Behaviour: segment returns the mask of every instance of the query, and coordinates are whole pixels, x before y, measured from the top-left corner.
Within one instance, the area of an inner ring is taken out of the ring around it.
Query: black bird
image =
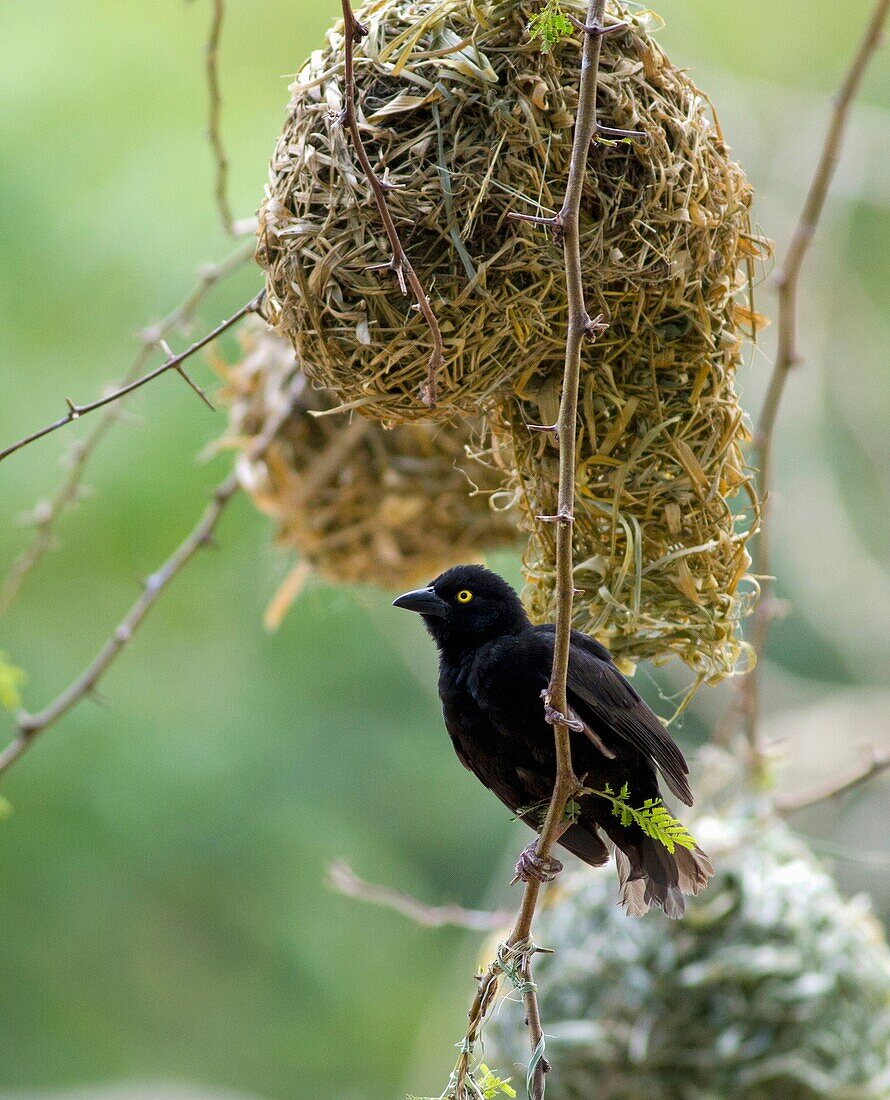
[[[478,565],[459,565],[441,574],[429,586],[398,596],[393,605],[419,613],[439,649],[439,689],[445,724],[459,759],[495,795],[534,829],[540,826],[540,809],[551,797],[556,769],[553,730],[546,720],[542,697],[550,678],[555,630],[553,625],[532,626],[516,592],[501,577]],[[580,728],[570,734],[573,769],[589,788],[618,792],[627,783],[630,804],[640,808],[646,799],[660,799],[656,766],[673,794],[688,806],[693,804],[684,757],[654,713],[616,668],[606,647],[580,632],[573,630],[567,684],[571,716]],[[614,852],[620,887],[620,900],[630,915],[643,915],[653,903],[674,919],[684,914],[684,894],[697,894],[714,871],[704,852],[676,846],[673,854],[634,824],[623,827],[609,802],[594,795],[577,799],[578,813],[558,842],[589,865],[599,866]],[[517,878],[547,881],[562,868],[557,860],[538,860],[532,843],[517,863]]]

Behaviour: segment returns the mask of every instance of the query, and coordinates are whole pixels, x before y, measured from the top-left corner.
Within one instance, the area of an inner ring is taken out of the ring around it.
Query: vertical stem
[[[791,370],[802,361],[797,342],[799,281],[804,261],[813,239],[839,160],[843,136],[851,107],[869,62],[881,43],[882,30],[890,8],[890,0],[878,0],[836,97],[828,129],[800,216],[790,242],[783,267],[777,274],[778,296],[777,351],[756,434],[755,462],[759,469],[759,489],[762,502],[761,531],[758,535],[754,566],[761,579],[761,598],[753,623],[752,644],[759,659],[763,657],[771,621],[775,616],[770,547],[766,520],[772,481],[773,442],[779,409]],[[743,700],[744,728],[755,773],[761,769],[762,749],[759,736],[760,700],[760,674],[755,666],[743,682]]]
[[[568,309],[565,365],[557,428],[559,444],[559,478],[557,515],[544,521],[557,522],[556,571],[557,616],[553,664],[545,701],[545,714],[554,727],[557,773],[547,815],[536,846],[537,857],[546,859],[563,831],[566,803],[579,786],[572,767],[569,728],[565,720],[568,710],[566,681],[568,671],[574,591],[572,529],[575,488],[576,432],[582,343],[585,338],[595,338],[604,326],[601,318],[591,319],[585,305],[579,238],[579,213],[589,149],[596,131],[596,94],[605,0],[589,0],[586,24],[582,29],[581,76],[571,158],[563,206],[553,222],[554,234],[563,243]],[[540,880],[526,880],[518,917],[503,949],[517,957],[519,973],[523,976],[523,996],[532,1054],[539,1050],[543,1033],[536,991],[531,979],[532,925],[541,890]],[[502,967],[500,954],[482,976],[469,1013],[469,1024],[452,1080],[455,1100],[468,1100],[466,1083],[473,1047],[481,1034],[482,1023],[496,995]],[[531,1100],[541,1100],[544,1094],[544,1075],[550,1067],[542,1056],[534,1067],[531,1084]]]

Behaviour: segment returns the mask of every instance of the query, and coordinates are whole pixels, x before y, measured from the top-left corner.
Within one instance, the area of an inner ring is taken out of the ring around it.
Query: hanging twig
[[[108,405],[90,433],[71,447],[68,457],[66,476],[54,496],[48,501],[37,502],[31,513],[35,533],[29,544],[12,564],[0,588],[0,617],[9,609],[27,577],[53,545],[55,525],[64,511],[78,500],[83,476],[89,460],[121,412],[121,404]],[[141,347],[119,385],[125,385],[139,377],[144,371],[154,347],[190,321],[196,309],[213,286],[243,265],[253,255],[254,246],[242,247],[218,264],[205,266],[201,271],[198,284],[181,305],[159,322],[141,333]]]
[[[393,185],[378,177],[364,147],[358,125],[356,112],[354,46],[365,38],[368,31],[355,17],[349,0],[341,0],[344,24],[344,106],[341,118],[348,130],[354,151],[370,187],[388,238],[392,255],[387,267],[395,276],[403,294],[407,295],[409,287],[429,328],[433,345],[428,363],[426,383],[421,387],[420,400],[430,408],[437,405],[437,373],[444,364],[444,347],[439,326],[428,298],[405,251],[386,202],[386,191],[395,189]]]
[[[545,821],[536,846],[536,856],[545,863],[564,828],[566,803],[580,786],[572,768],[566,682],[569,658],[574,591],[572,532],[574,504],[576,430],[582,342],[594,338],[605,328],[602,317],[590,318],[585,303],[579,240],[579,212],[589,148],[596,132],[596,96],[605,0],[589,0],[581,50],[581,75],[572,151],[564,202],[553,223],[554,235],[563,243],[568,309],[565,367],[556,432],[559,446],[559,482],[557,515],[546,520],[557,524],[556,557],[556,629],[552,672],[545,698],[545,715],[554,728],[557,774]],[[538,950],[530,937],[542,883],[530,878],[525,884],[521,906],[512,931],[481,979],[469,1013],[469,1023],[446,1096],[469,1100],[468,1081],[474,1049],[480,1037],[483,1021],[495,998],[501,974],[507,974],[523,997],[532,1055],[527,1075],[531,1100],[540,1100],[544,1093],[544,1075],[548,1070],[536,988],[532,979],[531,957]]]
[[[357,876],[345,862],[337,861],[328,866],[328,882],[332,889],[346,896],[396,911],[422,927],[435,928],[450,926],[475,931],[493,931],[504,927],[512,915],[506,910],[489,911],[467,909],[457,905],[431,906],[400,890],[366,881]]]
[[[890,768],[890,753],[871,750],[868,757],[854,770],[841,777],[819,785],[804,793],[784,796],[778,795],[775,800],[775,808],[780,814],[785,815],[807,808],[824,801],[838,797],[877,777]]]
[[[203,391],[186,373],[182,365],[186,360],[233,326],[245,316],[259,310],[265,292],[261,292],[209,333],[194,343],[182,353],[168,357],[160,366],[97,400],[80,406],[66,398],[68,413],[63,417],[0,451],[0,461],[33,442],[98,409],[117,401],[167,372],[174,369],[205,402],[210,404]]]
[[[757,656],[762,659],[771,622],[777,612],[773,598],[772,563],[766,519],[772,482],[772,448],[778,413],[791,370],[803,361],[798,344],[798,297],[800,276],[804,261],[814,236],[839,159],[843,137],[851,106],[869,62],[881,43],[882,31],[890,6],[890,0],[878,0],[835,101],[830,123],[802,211],[789,245],[784,264],[777,274],[778,298],[777,351],[755,438],[754,464],[759,468],[759,490],[762,503],[761,528],[756,544],[754,570],[760,579],[761,599],[754,618],[751,641]],[[744,728],[755,770],[761,769],[762,749],[759,739],[760,698],[760,676],[756,667],[742,680]]]
[[[201,548],[212,544],[212,537],[223,511],[241,486],[234,472],[217,486],[208,505],[195,528],[164,563],[144,581],[143,590],[122,621],[84,672],[53,700],[47,707],[35,714],[22,711],[16,717],[17,735],[0,755],[0,775],[4,774],[29,748],[38,735],[95,690],[103,674],[128,643],[166,587]],[[255,461],[262,457],[290,413],[291,401],[287,401],[277,415],[271,419],[246,453],[248,461]],[[303,381],[298,374],[294,379],[289,397],[294,398]]]
[[[206,72],[209,104],[208,137],[216,165],[215,200],[221,223],[227,235],[236,235],[236,228],[228,198],[228,160],[222,140],[220,122],[222,100],[220,89],[218,64],[220,41],[224,15],[224,0],[212,0],[213,14],[206,47]]]

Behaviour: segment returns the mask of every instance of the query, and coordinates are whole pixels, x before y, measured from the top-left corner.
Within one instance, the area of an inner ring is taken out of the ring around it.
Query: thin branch
[[[435,928],[450,926],[475,931],[490,932],[504,927],[511,917],[507,910],[492,911],[467,909],[457,905],[430,906],[408,894],[390,887],[369,882],[358,877],[345,862],[338,861],[331,864],[328,869],[328,883],[331,888],[346,896],[396,911],[422,927]]]
[[[802,794],[783,796],[776,796],[775,807],[780,814],[785,815],[807,808],[824,801],[838,797],[870,781],[880,775],[890,767],[890,753],[877,751],[872,749],[867,758],[854,770],[840,778],[834,778],[829,782],[821,784]]]
[[[766,520],[772,481],[772,456],[774,435],[780,406],[791,370],[803,361],[798,346],[798,296],[801,271],[820,218],[839,160],[842,142],[850,110],[867,66],[881,43],[883,26],[890,8],[890,0],[878,0],[835,101],[830,123],[799,219],[789,245],[784,264],[777,275],[778,295],[777,351],[755,438],[755,464],[759,469],[759,490],[762,503],[761,522],[754,558],[754,571],[760,577],[761,599],[754,618],[751,642],[759,658],[763,657],[770,626],[776,612],[771,573],[771,555]],[[760,678],[756,667],[742,680],[744,728],[755,770],[761,770],[762,750],[759,739]]]
[[[582,342],[594,338],[603,328],[602,318],[590,319],[585,302],[579,240],[579,213],[589,148],[596,131],[596,96],[605,0],[589,0],[581,51],[581,75],[572,151],[564,202],[555,220],[554,231],[563,243],[568,311],[565,364],[557,427],[559,450],[559,481],[557,515],[556,576],[557,617],[552,671],[545,697],[545,715],[554,728],[557,774],[547,814],[534,851],[539,860],[546,861],[564,829],[565,805],[580,785],[572,767],[566,683],[570,648],[574,591],[572,550],[577,414]],[[531,959],[537,949],[530,935],[542,884],[537,878],[526,880],[519,913],[509,937],[481,978],[469,1014],[469,1023],[450,1085],[456,1100],[470,1100],[467,1085],[473,1053],[486,1015],[495,998],[501,974],[507,972],[523,996],[532,1055],[528,1076],[531,1100],[542,1100],[548,1063],[543,1056],[544,1042],[536,990],[532,977]]]
[[[108,406],[91,431],[84,439],[76,441],[69,451],[66,476],[54,496],[48,502],[40,502],[31,510],[35,531],[31,542],[12,564],[0,588],[0,616],[8,611],[27,577],[53,545],[55,525],[66,508],[78,500],[83,476],[89,460],[120,414],[121,404]],[[139,377],[145,369],[153,348],[190,321],[199,305],[213,287],[244,264],[253,255],[254,247],[252,243],[247,248],[243,246],[220,262],[203,268],[197,286],[181,304],[165,318],[141,333],[141,347],[119,385],[125,385]]]
[[[161,566],[144,581],[143,591],[85,671],[42,710],[34,714],[22,710],[16,717],[17,735],[0,754],[0,777],[33,745],[37,736],[90,694],[94,693],[100,680],[114,660],[130,642],[134,634],[168,585],[201,548],[212,545],[214,531],[225,509],[241,486],[234,472],[220,483],[212,493],[211,500],[194,529]],[[254,461],[262,457],[290,412],[290,402],[286,402],[284,408],[268,422],[247,453],[250,460]],[[296,396],[297,388],[303,383],[299,374],[292,384],[292,396]]]
[[[214,195],[217,208],[224,231],[230,235],[236,235],[237,231],[228,198],[228,160],[222,140],[220,122],[222,101],[221,97],[218,65],[220,41],[225,12],[223,0],[212,0],[213,15],[206,46],[206,72],[209,108],[208,125],[208,137],[216,166],[216,175]]]
[[[84,405],[78,405],[66,398],[68,411],[65,416],[0,451],[0,461],[37,440],[96,410],[119,400],[170,370],[180,372],[181,364],[249,314],[258,311],[265,292],[261,292],[246,304],[183,352],[167,358],[160,366],[99,399]]]
[[[386,267],[395,275],[403,294],[410,288],[417,305],[429,328],[433,345],[428,363],[426,382],[421,388],[420,400],[432,409],[437,403],[437,375],[444,362],[444,347],[438,323],[428,298],[408,258],[387,205],[385,195],[387,190],[393,190],[394,186],[378,178],[365,149],[360,133],[356,113],[354,48],[368,33],[366,28],[356,20],[349,0],[341,0],[344,25],[344,108],[341,116],[346,125],[354,151],[370,187],[388,238],[392,256]]]

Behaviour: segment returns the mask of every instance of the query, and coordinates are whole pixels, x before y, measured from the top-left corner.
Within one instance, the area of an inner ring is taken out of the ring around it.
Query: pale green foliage
[[[21,704],[21,697],[20,690],[26,681],[27,676],[23,669],[10,663],[6,652],[0,650],[0,703],[6,710],[15,711]]]
[[[590,790],[586,792],[606,799],[611,802],[613,815],[620,819],[620,824],[625,827],[635,824],[647,835],[662,844],[672,855],[677,845],[691,850],[696,847],[696,842],[683,824],[669,813],[661,799],[646,799],[640,808],[631,807],[629,786],[625,783],[617,795],[607,783],[604,791]]]
[[[541,52],[546,53],[551,51],[560,41],[571,33],[572,26],[569,20],[560,7],[559,0],[547,0],[546,4],[530,20],[526,29],[531,39],[539,39]]]

